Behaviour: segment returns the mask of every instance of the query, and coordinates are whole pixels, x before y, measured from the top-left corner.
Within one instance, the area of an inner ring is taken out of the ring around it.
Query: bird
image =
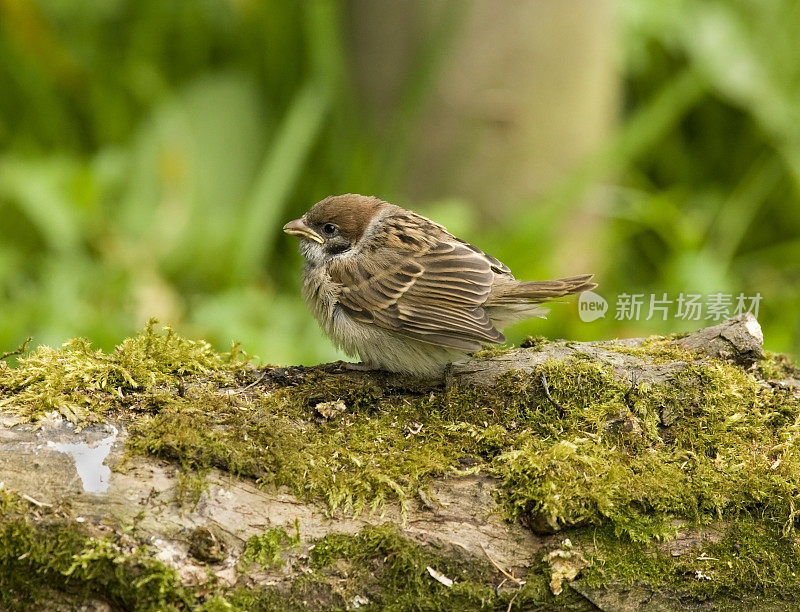
[[[448,364],[460,360],[486,346],[506,342],[502,330],[510,324],[547,313],[539,304],[547,300],[593,289],[592,273],[545,281],[518,281],[505,264],[473,245],[452,235],[441,225],[425,217],[372,196],[345,194],[328,197],[318,202],[300,218],[284,224],[283,231],[300,239],[300,250],[305,260],[302,278],[302,295],[310,310],[332,342],[351,357],[360,357],[360,367],[428,378],[442,377]]]

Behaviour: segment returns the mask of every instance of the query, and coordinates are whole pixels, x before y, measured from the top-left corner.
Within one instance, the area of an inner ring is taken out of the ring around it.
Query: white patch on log
[[[751,336],[755,338],[759,344],[763,345],[764,340],[763,336],[763,332],[761,327],[758,321],[752,314],[748,313],[749,314],[745,316],[744,321],[745,328]]]
[[[109,424],[111,431],[110,435],[91,445],[85,442],[69,443],[48,441],[47,446],[72,457],[78,474],[81,479],[85,493],[105,493],[109,487],[109,481],[111,473],[110,468],[104,464],[118,435],[117,428]]]

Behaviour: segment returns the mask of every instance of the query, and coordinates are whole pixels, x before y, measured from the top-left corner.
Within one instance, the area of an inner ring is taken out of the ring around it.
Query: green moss
[[[505,344],[503,345],[498,345],[489,347],[476,352],[472,354],[472,357],[479,359],[486,359],[506,354],[515,350],[515,346]]]
[[[503,480],[503,499],[513,516],[534,516],[552,527],[588,523],[613,525],[616,530],[639,540],[664,534],[664,527],[673,516],[704,521],[750,509],[792,530],[800,491],[795,453],[795,422],[800,406],[786,394],[765,389],[737,367],[719,362],[690,364],[668,384],[637,387],[618,382],[593,363],[547,363],[541,370],[550,380],[550,394],[561,409],[547,408],[545,420],[536,412],[522,422],[532,430],[496,457],[489,469]],[[511,399],[510,410],[519,414],[529,400],[541,407],[536,385],[520,384],[502,394]],[[640,427],[635,436],[626,438],[608,430],[603,424],[620,413],[627,415]],[[661,425],[666,411],[675,423],[668,430]]]
[[[16,358],[26,352],[28,344],[32,341],[32,337],[27,337],[16,349],[9,351],[4,352],[0,354],[0,361],[14,358],[14,363],[16,363]]]
[[[525,610],[553,606],[556,600],[563,609],[584,609],[588,607],[574,594],[568,593],[557,599],[548,590],[546,577],[541,566],[535,568],[522,588],[494,589],[503,578],[491,565],[460,557],[454,550],[438,550],[413,543],[399,533],[394,525],[365,528],[355,536],[340,534],[330,535],[316,542],[311,552],[311,567],[317,575],[314,580],[323,581],[331,577],[345,575],[349,577],[346,584],[339,589],[334,607],[342,608],[356,596],[366,597],[370,610]],[[428,571],[429,567],[453,581],[453,585],[448,587],[435,580]]]
[[[689,362],[694,362],[703,358],[703,353],[687,349],[674,342],[687,334],[677,333],[666,336],[653,336],[646,338],[637,346],[628,346],[617,344],[604,344],[605,349],[615,352],[627,354],[648,360],[654,363]]]
[[[144,610],[172,610],[182,608],[194,602],[194,596],[180,584],[174,571],[150,557],[146,549],[122,544],[109,539],[91,537],[76,523],[54,516],[45,516],[34,522],[25,503],[0,489],[0,608],[7,610],[24,610],[54,599],[61,601],[66,599],[79,603],[91,598],[101,599],[118,608]]]
[[[725,602],[742,603],[757,598],[762,609],[773,609],[768,605],[770,601],[778,608],[793,608],[800,599],[800,545],[795,539],[783,537],[781,529],[764,524],[746,514],[720,527],[722,531],[714,541],[698,541],[696,545],[674,557],[665,550],[645,544],[621,540],[608,528],[585,530],[580,534],[575,535],[575,539],[591,551],[589,567],[582,573],[581,580],[591,587],[600,588],[635,583],[646,584],[655,591],[671,592],[685,598],[701,601],[713,598],[719,609],[726,609]],[[740,609],[738,604],[729,609]]]
[[[33,520],[27,507],[19,499],[0,490],[0,609],[25,610],[55,602],[76,607],[89,600],[102,600],[119,609],[142,610],[198,609],[208,612],[222,610],[315,610],[346,609],[356,600],[368,610],[451,610],[504,609],[520,610],[566,602],[586,610],[578,597],[571,593],[556,600],[547,590],[547,577],[539,565],[532,571],[523,587],[494,588],[503,578],[488,562],[472,560],[455,551],[422,546],[403,537],[395,526],[368,527],[355,535],[334,534],[311,543],[308,569],[293,572],[281,586],[226,589],[210,583],[192,588],[182,585],[175,572],[152,558],[153,551],[145,546],[89,536],[82,527],[61,517]],[[281,529],[271,529],[250,539],[243,555],[244,563],[256,563],[267,569],[283,566],[282,552],[299,544],[298,532],[291,536]],[[429,574],[428,566],[455,581],[451,588],[443,585]]]
[[[272,587],[263,588],[239,588],[223,595],[219,594],[213,596],[197,609],[201,612],[229,612],[233,611],[252,612],[304,612],[311,609],[318,610],[327,608],[315,604],[319,602],[305,602],[294,600],[285,594]]]
[[[311,368],[264,374],[249,367],[236,353],[216,355],[204,344],[182,340],[169,331],[158,335],[151,326],[107,356],[89,349],[87,344],[75,341],[58,350],[40,349],[14,367],[0,364],[0,393],[7,408],[32,417],[64,404],[83,406],[84,418],[96,418],[111,408],[128,423],[130,450],[177,460],[188,472],[215,467],[268,484],[283,485],[299,496],[353,512],[377,510],[388,500],[406,504],[435,477],[469,468],[498,478],[497,498],[506,517],[543,530],[588,525],[610,530],[620,541],[649,543],[653,538],[670,538],[675,518],[695,524],[753,516],[768,529],[793,534],[800,504],[800,403],[789,390],[766,387],[739,367],[674,348],[665,339],[650,338],[632,352],[657,361],[678,360],[686,364],[671,380],[655,385],[618,380],[608,366],[579,357],[544,363],[532,372],[508,372],[497,378],[495,388],[458,385],[445,389],[354,374],[334,374]],[[277,547],[266,538],[254,559],[274,560]],[[344,402],[345,410],[332,416],[315,408],[324,402]],[[186,478],[186,491],[202,491],[202,478]],[[65,413],[79,419],[76,409]]]
[[[766,351],[758,366],[761,377],[766,380],[782,380],[791,378],[800,380],[800,370],[790,357],[784,354],[773,353]]]
[[[253,562],[265,569],[282,567],[284,565],[283,552],[298,546],[300,542],[299,523],[295,520],[295,533],[291,537],[283,528],[271,528],[249,538],[247,542],[243,553],[239,562],[245,567]]]
[[[548,589],[549,575],[545,566],[536,561],[521,585],[510,583],[487,561],[466,556],[459,550],[420,545],[403,536],[394,525],[386,525],[366,528],[357,534],[332,534],[313,542],[309,548],[308,564],[284,588],[239,589],[212,597],[203,606],[202,610],[340,610],[357,608],[367,610],[499,610],[561,609],[588,610],[595,609],[575,593],[567,591],[556,599]],[[432,576],[428,567],[452,580],[453,586],[447,587]]]
[[[632,351],[656,359],[679,359],[688,365],[673,380],[656,386],[618,381],[609,367],[578,357],[545,363],[531,373],[510,372],[498,377],[496,388],[458,387],[419,394],[379,383],[377,378],[304,370],[282,381],[272,381],[269,393],[251,383],[261,379],[236,354],[216,355],[206,345],[155,332],[152,323],[138,336],[122,344],[110,356],[91,350],[85,342],[75,341],[57,351],[41,348],[14,368],[2,365],[0,383],[5,405],[31,417],[57,406],[71,418],[94,418],[110,408],[129,408],[121,415],[130,419],[130,449],[176,460],[190,473],[216,467],[269,484],[288,486],[298,496],[325,500],[328,506],[358,512],[377,509],[389,499],[404,504],[433,478],[463,467],[465,456],[472,466],[501,479],[499,498],[507,516],[554,528],[587,523],[608,525],[637,539],[664,535],[671,517],[701,521],[749,509],[760,511],[791,531],[798,492],[793,453],[798,403],[786,391],[763,389],[754,378],[733,365],[697,357],[656,337]],[[327,419],[314,409],[319,403],[341,401],[347,409]],[[203,478],[186,478],[184,489],[196,498],[202,491]]]
[[[19,359],[15,368],[0,360],[0,408],[11,408],[26,416],[39,417],[53,410],[76,424],[96,420],[109,408],[129,404],[135,395],[143,393],[157,394],[157,389],[171,389],[178,393],[197,380],[211,380],[218,386],[231,385],[244,367],[243,353],[235,346],[226,354],[215,353],[208,343],[183,339],[167,327],[162,335],[155,330],[156,321],[151,320],[140,334],[123,342],[110,355],[93,349],[87,340],[78,338],[65,343],[59,350],[40,345],[31,355]]]
[[[504,344],[489,347],[473,353],[472,357],[480,359],[485,359],[507,354],[517,349],[513,344]],[[519,348],[527,349],[531,349],[536,351],[541,350],[544,346],[550,342],[545,336],[527,336],[520,344]]]
[[[209,471],[207,468],[193,469],[184,467],[184,469],[180,470],[177,476],[176,499],[180,505],[188,507],[195,510],[204,492],[208,491],[209,483],[207,476]]]

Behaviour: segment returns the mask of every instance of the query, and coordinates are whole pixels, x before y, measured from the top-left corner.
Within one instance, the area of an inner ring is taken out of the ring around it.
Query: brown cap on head
[[[356,194],[344,194],[328,197],[314,205],[305,215],[305,219],[310,226],[315,226],[327,223],[333,223],[337,225],[341,234],[353,241],[357,241],[363,234],[366,228],[376,213],[388,204],[375,196],[364,196]]]

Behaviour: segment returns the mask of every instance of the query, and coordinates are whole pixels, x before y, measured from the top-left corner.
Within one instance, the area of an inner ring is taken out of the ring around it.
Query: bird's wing
[[[332,279],[343,285],[338,304],[354,320],[384,328],[420,341],[470,351],[479,350],[483,344],[504,342],[505,336],[492,325],[483,308],[497,272],[504,273],[507,268],[468,244],[446,234],[441,240],[429,241],[421,246],[417,243],[411,248],[382,247],[372,251],[368,267],[360,258],[344,258],[331,262],[329,269]]]

